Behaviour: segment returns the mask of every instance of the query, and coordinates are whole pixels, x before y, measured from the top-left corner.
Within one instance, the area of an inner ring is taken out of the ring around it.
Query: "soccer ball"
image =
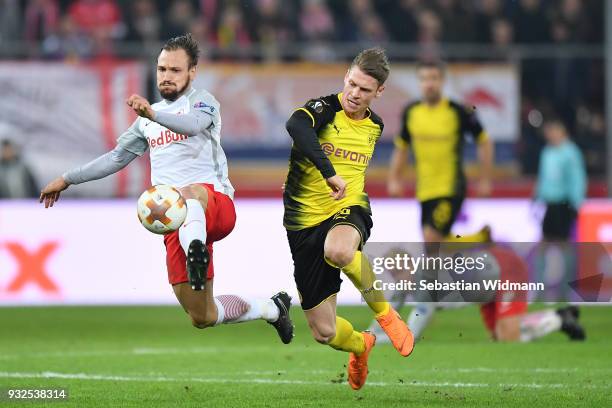
[[[187,208],[184,199],[178,190],[172,186],[168,185],[156,185],[143,192],[138,200],[137,207],[137,211],[138,217],[142,225],[148,230],[156,234],[166,234],[177,230],[183,223],[187,214]]]

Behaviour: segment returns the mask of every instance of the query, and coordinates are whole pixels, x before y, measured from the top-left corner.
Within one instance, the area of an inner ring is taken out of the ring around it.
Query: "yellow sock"
[[[365,350],[365,341],[362,333],[355,331],[351,323],[345,319],[344,319],[336,315],[336,334],[329,344],[332,348],[343,351],[352,352],[359,355]]]
[[[390,306],[386,300],[382,291],[373,289],[373,284],[375,277],[371,266],[366,256],[360,251],[356,251],[354,258],[349,264],[342,268],[343,273],[348,276],[355,286],[361,293],[368,306],[376,313],[376,317],[382,316],[388,313]]]

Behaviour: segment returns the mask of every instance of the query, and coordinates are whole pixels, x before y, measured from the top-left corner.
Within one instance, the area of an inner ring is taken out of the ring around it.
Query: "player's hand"
[[[480,197],[489,197],[492,193],[492,183],[490,179],[488,178],[481,178],[477,186],[477,195]]]
[[[39,202],[42,203],[44,202],[45,208],[53,207],[54,202],[59,201],[60,193],[68,188],[69,184],[60,176],[49,183],[41,192]]]
[[[335,200],[339,200],[345,197],[346,183],[339,175],[335,175],[326,179],[327,185],[333,190],[330,194]]]
[[[400,179],[390,178],[388,181],[387,187],[388,195],[391,197],[402,197],[404,193],[403,183]]]
[[[137,115],[154,121],[155,116],[155,112],[152,108],[149,102],[143,97],[136,94],[132,94],[126,101],[127,105],[131,107]]]

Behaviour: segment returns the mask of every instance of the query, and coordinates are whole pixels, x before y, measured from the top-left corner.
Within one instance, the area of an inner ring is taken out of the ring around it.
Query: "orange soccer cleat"
[[[381,327],[387,335],[395,348],[402,356],[407,357],[413,351],[414,345],[414,336],[406,324],[395,310],[391,307],[387,314],[376,319]]]
[[[358,390],[363,387],[366,381],[368,373],[368,369],[367,362],[370,351],[374,347],[376,340],[376,336],[365,330],[363,333],[365,345],[365,351],[359,355],[351,352],[349,356],[348,373],[348,380],[349,384],[353,390]]]

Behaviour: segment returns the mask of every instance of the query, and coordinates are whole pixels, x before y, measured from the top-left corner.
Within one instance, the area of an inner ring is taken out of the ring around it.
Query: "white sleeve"
[[[63,176],[64,180],[69,184],[79,184],[90,181],[100,179],[117,172],[126,166],[138,156],[118,145],[112,150],[84,165],[66,172]]]
[[[142,156],[148,148],[148,142],[141,129],[141,119],[139,116],[134,122],[125,132],[118,137],[117,142],[119,146],[128,151],[138,156]]]
[[[195,92],[192,96],[189,97],[190,108],[190,112],[196,112],[207,115],[211,119],[211,124],[205,129],[209,130],[220,125],[220,104],[213,95],[206,91]]]
[[[213,126],[213,120],[212,116],[197,110],[193,110],[187,114],[180,114],[182,115],[164,112],[156,112],[155,121],[165,127],[177,133],[189,136],[194,136],[204,132]]]

